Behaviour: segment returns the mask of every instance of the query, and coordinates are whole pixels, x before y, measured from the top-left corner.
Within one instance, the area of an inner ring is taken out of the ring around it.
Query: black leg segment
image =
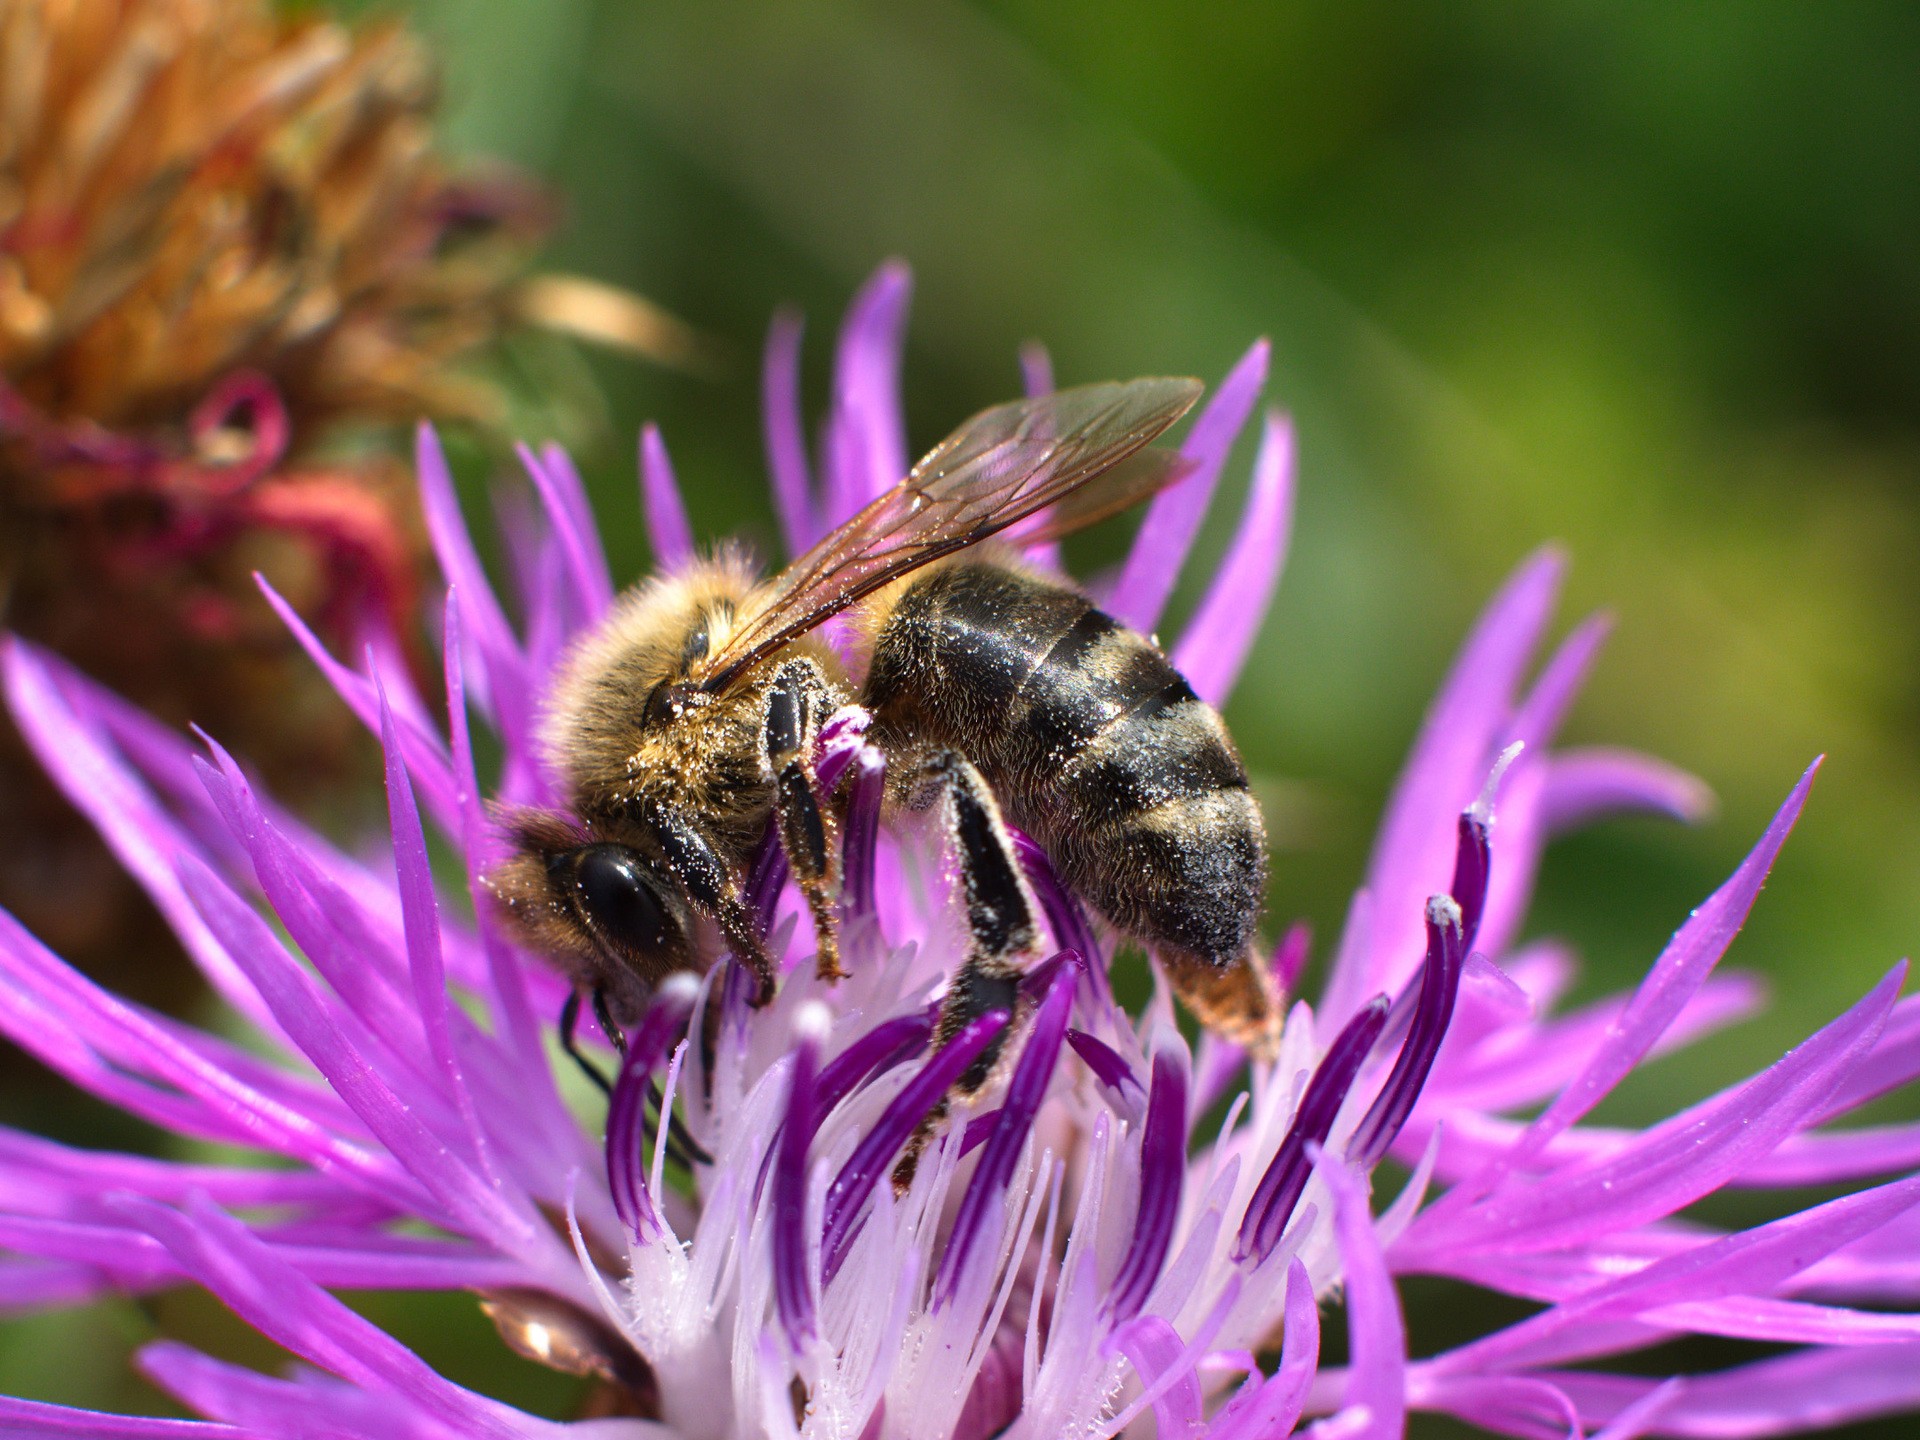
[[[774,781],[776,830],[792,874],[806,900],[815,931],[817,948],[816,971],[821,979],[840,978],[836,897],[839,885],[836,817],[820,792],[812,761],[819,725],[833,705],[834,692],[816,662],[800,658],[782,666],[769,689],[763,729],[763,759],[768,777]]]
[[[576,988],[569,992],[562,1006],[559,1018],[559,1041],[564,1052],[570,1057],[581,1073],[605,1095],[611,1096],[612,1083],[605,1074],[579,1047],[576,1035],[581,1006],[581,992]],[[600,990],[596,987],[596,1012],[600,1007]]]

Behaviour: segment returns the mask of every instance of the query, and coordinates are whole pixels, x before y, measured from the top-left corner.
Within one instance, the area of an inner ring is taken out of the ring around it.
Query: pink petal
[[[1397,1440],[1404,1432],[1406,1408],[1406,1336],[1397,1295],[1373,1228],[1364,1178],[1348,1164],[1323,1153],[1316,1170],[1332,1192],[1335,1230],[1342,1260],[1351,1357],[1343,1403],[1346,1408],[1365,1407],[1371,1418],[1363,1434],[1385,1440]]]
[[[1292,526],[1295,456],[1292,422],[1273,411],[1267,415],[1246,505],[1231,549],[1172,655],[1175,668],[1185,675],[1200,698],[1215,706],[1223,704],[1241,670],[1268,611],[1285,562]]]
[[[1392,797],[1377,838],[1365,886],[1371,898],[1371,933],[1359,944],[1344,944],[1317,1014],[1335,1025],[1374,992],[1397,992],[1423,953],[1420,935],[1426,895],[1444,891],[1454,855],[1456,818],[1484,786],[1496,743],[1508,726],[1522,674],[1538,643],[1558,589],[1564,562],[1556,550],[1536,552],[1503,587],[1469,637],[1428,714]]]
[[[680,568],[694,554],[692,533],[664,442],[657,426],[650,422],[642,428],[639,449],[639,465],[643,506],[656,573]]]
[[[611,601],[611,585],[590,514],[577,514],[566,478],[550,463],[547,451],[537,452],[523,442],[514,448],[545,512],[546,528],[559,549],[569,611],[577,624],[593,624],[603,615]]]
[[[1422,1268],[1479,1250],[1510,1254],[1548,1249],[1669,1215],[1723,1184],[1804,1125],[1831,1089],[1872,1048],[1905,973],[1897,966],[1862,1001],[1745,1085],[1670,1119],[1602,1158],[1576,1161],[1534,1176],[1513,1167],[1485,1191],[1463,1183],[1419,1216],[1396,1248],[1396,1256]]]
[[[286,601],[260,576],[255,579],[265,598],[343,701],[372,735],[379,736],[381,704],[375,682],[338,662]],[[409,767],[419,776],[437,823],[450,832],[457,830],[457,807],[454,801],[450,765],[440,736],[414,720],[397,728],[398,740]]]
[[[1693,997],[1744,922],[1777,855],[1800,812],[1819,764],[1817,760],[1801,778],[1754,848],[1727,882],[1690,915],[1641,983],[1627,1009],[1577,1077],[1538,1120],[1508,1163],[1522,1166],[1537,1149],[1586,1114],[1634,1068]]]
[[[1542,817],[1549,833],[1561,833],[1610,814],[1630,812],[1662,814],[1685,822],[1697,822],[1711,812],[1714,798],[1704,783],[1683,771],[1632,751],[1596,747],[1560,751],[1546,760],[1547,778],[1542,801]]]
[[[201,1421],[115,1415],[8,1397],[0,1397],[0,1428],[11,1437],[82,1437],[86,1440],[246,1440],[242,1432],[229,1425]]]
[[[814,501],[801,415],[799,367],[803,323],[796,313],[782,310],[773,319],[766,344],[762,384],[765,439],[774,502],[789,557],[797,556],[814,543],[822,532]]]
[[[188,1216],[145,1202],[127,1202],[127,1213],[164,1244],[180,1263],[249,1325],[289,1350],[366,1389],[386,1393],[435,1417],[458,1433],[512,1440],[525,1432],[506,1418],[514,1413],[445,1380],[404,1347],[277,1258],[240,1223],[205,1204],[195,1205]]]
[[[905,477],[908,467],[899,384],[902,342],[911,287],[911,274],[902,260],[888,260],[856,295],[843,322],[836,358],[833,405],[828,424],[829,471],[826,484],[829,523],[839,523]]]
[[[1657,1411],[1657,1424],[1648,1432],[1685,1440],[1759,1440],[1763,1437],[1799,1434],[1920,1406],[1920,1344],[1803,1350],[1714,1373],[1684,1377],[1677,1392]],[[1610,1419],[1655,1389],[1659,1383],[1644,1377],[1561,1371],[1551,1378],[1574,1399],[1588,1425]]]
[[[1194,464],[1193,472],[1155,499],[1143,520],[1119,580],[1105,599],[1110,614],[1145,634],[1154,632],[1209,505],[1210,498],[1232,447],[1265,385],[1270,349],[1265,340],[1256,343],[1225,378],[1194,423],[1180,452]]]
[[[459,595],[467,630],[474,638],[482,681],[481,697],[494,717],[510,750],[530,742],[532,726],[532,703],[524,657],[471,540],[439,439],[431,427],[423,423],[416,433],[416,472],[424,518],[443,575]]]
[[[568,544],[570,564],[577,567],[583,594],[589,604],[589,618],[598,619],[610,606],[614,593],[606,557],[586,485],[568,451],[556,442],[547,442],[539,451],[553,495],[553,501],[565,515],[565,531],[574,537]]]
[[[58,681],[65,664],[24,642],[9,637],[0,651],[8,704],[26,742],[64,795],[91,821],[113,853],[146,891],[217,993],[263,1032],[273,1036],[277,1029],[250,986],[211,936],[182,892],[173,871],[176,854],[194,846],[95,728],[86,724],[63,695]]]

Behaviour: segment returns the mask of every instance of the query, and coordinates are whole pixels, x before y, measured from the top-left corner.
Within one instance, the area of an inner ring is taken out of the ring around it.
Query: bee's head
[[[567,819],[545,812],[517,812],[508,820],[515,853],[488,873],[486,881],[510,930],[520,945],[554,959],[577,978],[607,985],[617,992],[636,983],[649,987],[671,971],[696,967],[692,911],[669,871],[640,847],[588,834]]]

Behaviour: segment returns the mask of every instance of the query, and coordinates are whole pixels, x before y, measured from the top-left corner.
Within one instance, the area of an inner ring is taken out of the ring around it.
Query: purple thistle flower
[[[46,766],[150,892],[217,993],[254,1033],[244,1046],[105,994],[0,915],[0,1030],[81,1087],[166,1131],[279,1161],[275,1168],[86,1152],[0,1129],[0,1305],[16,1310],[196,1283],[305,1364],[265,1376],[164,1341],[140,1352],[145,1373],[207,1421],[136,1420],[0,1399],[6,1434],[123,1436],[1090,1437],[1394,1437],[1422,1409],[1516,1436],[1767,1436],[1920,1405],[1920,1175],[1920,1126],[1836,1129],[1836,1120],[1920,1075],[1920,1008],[1898,998],[1901,970],[1763,1072],[1642,1132],[1586,1124],[1593,1108],[1643,1060],[1742,1016],[1758,1001],[1752,982],[1715,972],[1808,793],[1805,775],[1744,864],[1684,923],[1634,994],[1563,1012],[1571,960],[1515,938],[1546,841],[1613,811],[1697,814],[1699,784],[1637,754],[1550,748],[1605,627],[1582,624],[1528,684],[1562,566],[1550,552],[1524,564],[1473,633],[1415,745],[1316,1006],[1296,1001],[1271,1062],[1210,1036],[1189,1045],[1163,992],[1131,1014],[1106,986],[1107,947],[1033,845],[1021,844],[1056,952],[1030,974],[1016,1015],[994,1010],[932,1050],[938,995],[959,959],[947,877],[917,846],[878,828],[881,768],[856,710],[828,724],[818,770],[847,778],[846,980],[821,983],[804,951],[804,911],[772,849],[753,879],[786,979],[764,1010],[691,975],[664,983],[626,1045],[600,1136],[563,1092],[550,1036],[566,982],[508,944],[474,896],[500,849],[482,801],[552,805],[555,785],[535,738],[540,693],[567,643],[606,612],[614,592],[579,477],[557,449],[522,451],[537,502],[507,533],[522,592],[517,626],[477,561],[433,435],[421,433],[419,481],[448,590],[444,701],[417,693],[390,637],[374,636],[356,668],[325,654],[295,614],[281,613],[385,751],[390,836],[376,854],[343,851],[273,804],[213,741],[196,747],[24,643],[4,651],[7,701]],[[776,508],[789,547],[803,546],[890,481],[906,463],[896,381],[909,278],[890,265],[852,307],[818,464],[801,443],[797,320],[777,319],[767,348],[766,423]],[[561,1426],[454,1385],[328,1292],[359,1287],[478,1290],[515,1348],[611,1386],[623,1417]],[[1277,583],[1291,515],[1292,431],[1270,416],[1231,552],[1171,652],[1208,699],[1226,695]],[[1233,442],[1259,400],[1267,351],[1254,346],[1190,428],[1191,479],[1160,497],[1104,601],[1138,626],[1156,625]],[[1395,1279],[1432,1274],[1527,1301],[1528,1318],[1445,1353],[1410,1358]],[[1608,1368],[1687,1334],[1768,1342],[1777,1354],[1716,1373],[1658,1379]],[[1842,1196],[1743,1232],[1716,1231],[1685,1212],[1718,1190],[1839,1187]],[[692,542],[665,445],[650,427],[640,441],[641,497],[657,556],[677,564]],[[909,1186],[895,1192],[893,1165],[962,1072],[1001,1041],[1000,1075],[935,1129]],[[435,887],[428,824],[464,858],[467,898]],[[1321,1307],[1340,1298],[1350,1341],[1343,1366],[1320,1364]],[[500,773],[476,776],[470,712],[499,737]],[[1375,1213],[1373,1169],[1391,1155],[1412,1179]],[[1290,982],[1307,951],[1297,926],[1273,958]],[[1044,353],[1027,354],[1029,387],[1052,383]]]

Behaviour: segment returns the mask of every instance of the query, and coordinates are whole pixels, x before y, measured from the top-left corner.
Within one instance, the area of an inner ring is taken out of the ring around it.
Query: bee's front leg
[[[581,988],[577,985],[569,990],[561,1009],[558,1026],[560,1047],[572,1060],[581,1073],[606,1096],[612,1096],[613,1083],[606,1074],[580,1049],[577,1034],[582,998]]]
[[[665,861],[691,905],[714,919],[733,954],[756,975],[758,989],[753,1004],[766,1005],[775,997],[778,981],[777,971],[744,890],[741,878],[729,869],[700,830],[688,820],[669,812],[653,815],[649,827]]]
[[[952,843],[963,884],[970,944],[943,1003],[935,1034],[935,1048],[945,1045],[971,1022],[995,1009],[1016,1016],[1021,1008],[1020,983],[1039,947],[1036,905],[990,787],[972,763],[949,749],[929,754],[903,796],[908,809],[926,809],[943,800]],[[892,1176],[897,1191],[904,1192],[911,1183],[921,1149],[948,1112],[944,1099],[917,1129]],[[956,1081],[955,1091],[966,1096],[984,1085],[996,1065],[1005,1029]]]
[[[811,660],[795,659],[780,667],[769,689],[763,731],[763,759],[774,788],[776,829],[792,873],[807,903],[816,936],[818,978],[830,981],[845,976],[839,962],[838,915],[835,900],[840,882],[836,816],[822,794],[812,760],[819,727],[833,706],[833,690],[819,666]]]

